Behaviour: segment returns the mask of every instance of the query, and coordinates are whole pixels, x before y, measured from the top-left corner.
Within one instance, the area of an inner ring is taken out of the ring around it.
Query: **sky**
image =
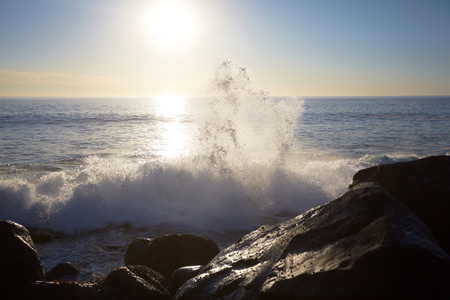
[[[381,0],[377,1],[291,0],[126,0],[0,0],[0,96],[7,97],[21,96],[32,97],[126,96],[201,95],[212,78],[215,66],[224,60],[231,60],[248,69],[256,87],[268,90],[270,96],[378,96],[401,95],[450,95],[450,0]]]

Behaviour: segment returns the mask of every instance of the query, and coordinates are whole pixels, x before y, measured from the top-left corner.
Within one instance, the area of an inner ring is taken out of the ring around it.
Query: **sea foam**
[[[45,171],[36,167],[23,172],[11,172],[0,181],[0,218],[13,220],[28,226],[49,228],[70,233],[103,228],[112,225],[130,224],[135,227],[152,227],[166,224],[188,230],[248,230],[263,224],[277,222],[327,202],[345,191],[353,175],[360,166],[359,162],[341,158],[302,156],[295,149],[294,131],[303,110],[303,102],[296,98],[270,99],[267,92],[256,89],[246,69],[227,60],[218,65],[206,95],[196,99],[191,124],[193,128],[191,148],[186,154],[176,157],[159,156],[155,159],[144,159],[128,155],[91,155],[79,158],[54,171]]]

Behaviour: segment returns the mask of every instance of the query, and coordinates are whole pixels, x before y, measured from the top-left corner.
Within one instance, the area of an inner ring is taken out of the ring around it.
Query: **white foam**
[[[168,224],[188,229],[213,230],[248,229],[302,212],[333,199],[345,190],[359,165],[359,161],[340,158],[304,156],[294,150],[294,127],[303,110],[303,102],[296,98],[273,101],[267,98],[267,93],[255,89],[245,69],[227,61],[218,66],[207,95],[197,99],[192,127],[198,128],[192,137],[192,148],[190,154],[177,158],[150,160],[122,155],[91,155],[79,160],[79,169],[68,168],[55,172],[30,171],[26,175],[0,180],[0,218],[13,219],[28,226],[48,227],[67,232],[96,229],[126,223],[136,226],[153,226]]]
[[[82,172],[73,174],[63,171],[48,174],[35,181],[20,180],[0,181],[3,202],[0,214],[1,218],[13,219],[28,226],[48,227],[67,232],[103,228],[111,224],[129,223],[135,226],[153,226],[165,223],[186,228],[211,230],[244,229],[260,225],[267,220],[267,216],[289,215],[299,213],[329,200],[343,189],[340,181],[345,181],[348,185],[348,174],[339,174],[339,169],[344,169],[343,173],[352,173],[354,169],[341,162],[330,163],[318,162],[302,162],[297,165],[270,165],[262,163],[247,164],[247,169],[235,173],[219,173],[214,169],[204,168],[186,160],[172,162],[139,164],[120,157],[104,157],[86,166]]]

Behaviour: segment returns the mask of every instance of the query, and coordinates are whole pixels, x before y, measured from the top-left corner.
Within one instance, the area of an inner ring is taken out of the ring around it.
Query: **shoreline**
[[[339,298],[345,295],[355,298],[370,295],[374,298],[385,296],[392,298],[402,295],[432,295],[439,299],[450,296],[450,289],[443,284],[450,279],[450,240],[448,236],[450,205],[450,156],[436,156],[409,162],[383,165],[361,170],[354,175],[352,183],[346,193],[331,202],[312,209],[294,218],[278,224],[263,226],[240,238],[227,248],[219,250],[213,240],[197,236],[173,234],[161,236],[153,240],[138,237],[127,246],[124,267],[115,268],[107,277],[97,278],[85,282],[65,281],[42,281],[45,277],[42,269],[33,269],[36,275],[12,272],[3,265],[2,286],[12,295],[25,298],[33,294],[39,299],[52,295],[68,295],[75,291],[84,297],[78,298],[73,294],[70,299],[106,299],[125,288],[132,295],[149,295],[157,291],[159,299],[186,299],[209,298],[218,293],[237,299],[243,297],[271,299],[282,297],[324,297]],[[201,259],[207,257],[200,252],[202,242],[217,248],[209,259],[199,263],[191,258],[194,253]],[[21,241],[27,241],[34,249],[34,244],[27,230],[21,226],[3,222],[1,226],[17,226],[15,232],[25,234]],[[170,275],[175,271],[184,275],[180,288],[170,287],[174,280]],[[179,260],[178,264],[165,271],[159,265]],[[156,254],[165,257],[152,262],[145,261]],[[178,270],[181,266],[192,266],[199,264],[205,267]],[[173,258],[167,260],[167,254],[175,249],[179,249]],[[323,276],[334,276],[335,272],[340,275],[332,280],[325,280]],[[305,263],[310,261],[313,267],[311,274]],[[272,274],[265,271],[267,264],[272,265]],[[284,257],[292,257],[293,261],[287,265]],[[389,277],[395,285],[386,282],[382,276]],[[379,234],[390,238],[374,239]],[[232,289],[225,282],[235,282]],[[301,279],[302,283],[300,290],[296,282]],[[11,279],[12,273],[19,278],[29,279]],[[37,261],[40,266],[39,255],[35,251]],[[164,272],[165,279],[156,273]],[[130,255],[137,257],[130,263]],[[372,264],[373,260],[380,260],[379,264]],[[4,282],[14,282],[5,287]],[[112,244],[110,250],[118,250]],[[330,284],[335,288],[324,288]],[[316,248],[324,247],[319,253]],[[182,257],[190,257],[188,262]],[[147,267],[134,267],[141,264]]]

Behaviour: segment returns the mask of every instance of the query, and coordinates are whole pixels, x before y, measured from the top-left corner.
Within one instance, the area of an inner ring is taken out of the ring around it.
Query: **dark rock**
[[[59,282],[55,281],[51,282],[45,281],[27,281],[23,282],[14,282],[7,284],[0,284],[0,293],[1,299],[28,300],[32,299],[35,300],[79,300],[92,299],[98,288],[98,284],[87,282],[75,282],[61,281]]]
[[[170,279],[174,271],[179,268],[184,266],[199,265],[206,265],[219,251],[218,247],[211,239],[194,235],[186,234],[171,234],[156,238],[153,240],[141,238],[135,239],[128,247],[125,256],[125,263],[127,266],[132,265],[145,265],[162,274],[166,279]]]
[[[122,267],[115,269],[110,273],[101,287],[94,296],[94,300],[107,300],[152,299],[156,300],[161,299],[173,299],[161,281],[163,280],[163,276],[147,267],[134,265],[136,266]]]
[[[147,253],[149,245],[151,244],[152,240],[148,238],[142,238],[140,237],[135,239],[128,245],[124,258],[124,260],[126,265],[146,265],[148,258],[148,253]]]
[[[195,277],[186,282],[178,291],[175,299],[345,299],[448,299],[450,295],[450,258],[442,249],[423,222],[407,207],[390,195],[377,183],[362,183],[354,187],[337,199],[323,206],[316,208],[283,223],[258,229],[223,251],[218,255]]]
[[[378,182],[391,194],[414,211],[429,228],[447,254],[450,254],[450,156],[435,156],[413,161],[378,166],[362,170],[356,173],[353,178],[353,185],[363,182]]]
[[[81,271],[71,263],[69,262],[64,262],[59,264],[45,274],[47,280],[51,281],[64,276],[76,275]]]
[[[172,279],[168,288],[169,291],[173,296],[181,286],[188,280],[194,277],[199,274],[201,270],[206,266],[202,265],[197,265],[195,266],[190,266],[182,267],[176,270],[173,274]]]
[[[166,280],[163,275],[146,266],[138,265],[131,265],[126,267],[128,268],[128,269],[138,276],[144,279],[149,282],[152,282],[156,280],[156,282],[161,283],[162,287],[166,285]]]
[[[29,280],[45,280],[43,268],[42,267],[35,246],[27,229],[21,225],[11,221],[0,221],[0,282],[24,281]]]

